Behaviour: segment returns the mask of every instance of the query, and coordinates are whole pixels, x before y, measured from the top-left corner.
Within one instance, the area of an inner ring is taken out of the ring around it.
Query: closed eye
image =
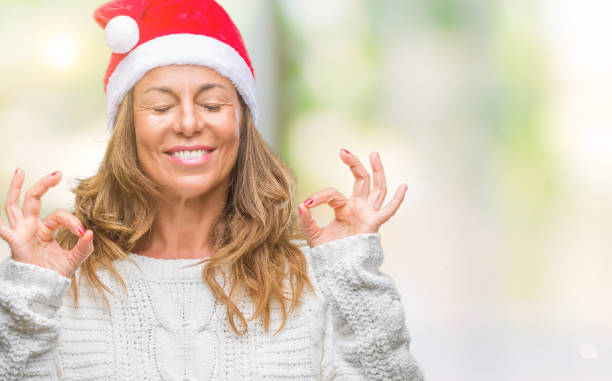
[[[219,111],[221,109],[221,105],[202,105],[202,107],[203,107],[209,111]]]
[[[157,113],[163,113],[168,111],[173,107],[171,106],[164,106],[162,107],[158,107],[152,108],[153,111]]]

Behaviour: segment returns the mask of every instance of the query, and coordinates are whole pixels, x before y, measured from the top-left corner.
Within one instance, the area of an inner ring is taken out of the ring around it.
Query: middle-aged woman
[[[22,207],[19,201],[25,172],[18,168],[11,183],[5,209],[9,225],[0,224],[0,236],[10,245],[11,255],[0,267],[0,380],[285,380],[338,379],[422,380],[422,375],[409,350],[409,339],[399,295],[391,279],[377,270],[383,260],[378,228],[396,212],[407,190],[403,184],[385,206],[386,183],[380,156],[371,154],[372,186],[369,173],[355,156],[343,149],[339,156],[356,178],[350,199],[329,187],[294,207],[294,178],[287,165],[268,148],[258,132],[253,70],[240,34],[226,12],[213,0],[115,0],[100,7],[95,13],[113,53],[105,79],[111,139],[97,174],[78,183],[73,213],[58,209],[42,220],[39,216],[43,194],[62,180],[60,171],[47,175],[26,192]],[[326,203],[334,209],[335,218],[326,228],[317,227],[308,209]]]

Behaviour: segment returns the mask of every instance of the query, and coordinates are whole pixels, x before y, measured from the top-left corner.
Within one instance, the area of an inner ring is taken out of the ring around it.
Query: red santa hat
[[[107,44],[113,52],[104,78],[104,82],[107,99],[107,118],[108,128],[112,131],[118,107],[127,93],[148,71],[154,68],[173,64],[184,65],[188,64],[205,66],[213,69],[233,82],[236,89],[250,110],[256,124],[258,120],[254,71],[240,32],[224,9],[213,0],[113,0],[99,7],[94,14],[95,21],[104,29]]]

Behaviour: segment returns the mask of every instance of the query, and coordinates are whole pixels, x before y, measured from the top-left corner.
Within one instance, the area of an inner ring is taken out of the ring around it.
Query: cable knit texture
[[[311,248],[301,246],[309,261],[309,270],[316,292],[305,294],[304,301],[290,317],[282,331],[274,335],[282,320],[279,307],[273,308],[270,333],[265,332],[261,320],[250,321],[247,334],[238,337],[228,324],[224,306],[216,302],[210,290],[201,277],[201,265],[186,267],[197,260],[164,260],[130,254],[136,265],[125,259],[114,263],[129,288],[126,296],[118,283],[104,269],[98,273],[117,296],[110,298],[110,309],[105,308],[85,282],[79,285],[79,307],[75,309],[69,289],[69,280],[53,271],[7,259],[0,266],[0,380],[292,380],[422,380],[423,376],[409,351],[409,339],[399,295],[391,279],[377,270],[383,260],[379,234],[359,234]],[[238,307],[249,317],[254,306],[245,295],[239,295]]]

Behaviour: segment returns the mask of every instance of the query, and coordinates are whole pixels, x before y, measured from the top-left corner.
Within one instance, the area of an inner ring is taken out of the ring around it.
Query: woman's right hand
[[[54,270],[65,277],[70,278],[82,263],[93,251],[93,231],[85,229],[77,217],[66,211],[61,209],[56,210],[41,221],[39,217],[42,196],[52,187],[58,184],[62,177],[60,172],[55,172],[44,177],[26,192],[23,207],[19,206],[20,195],[25,175],[23,170],[17,169],[11,182],[5,206],[5,210],[10,227],[5,225],[0,217],[0,237],[9,243],[13,260],[30,264]],[[70,250],[64,250],[54,238],[54,234],[62,225],[79,237],[77,244]]]

